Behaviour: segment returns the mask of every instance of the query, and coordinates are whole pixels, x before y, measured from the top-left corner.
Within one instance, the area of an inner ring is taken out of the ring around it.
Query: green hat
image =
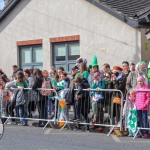
[[[91,63],[92,67],[94,66],[98,66],[98,63],[97,58],[98,57],[94,56],[92,61],[92,65]]]
[[[143,65],[147,66],[146,65],[146,61],[142,61],[137,64],[137,68],[138,68]]]

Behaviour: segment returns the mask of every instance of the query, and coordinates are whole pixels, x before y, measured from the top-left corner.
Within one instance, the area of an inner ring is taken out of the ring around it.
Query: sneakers
[[[98,130],[99,131],[103,131],[103,127],[99,127]]]
[[[129,134],[128,137],[133,137],[133,134]]]
[[[11,120],[8,120],[7,125],[15,125],[16,123]]]
[[[145,134],[141,137],[144,139],[150,138],[149,137],[149,135],[147,134]]]
[[[95,126],[93,125],[89,127],[91,128],[89,129],[95,129]]]
[[[141,134],[139,134],[138,133],[137,138],[142,138]]]

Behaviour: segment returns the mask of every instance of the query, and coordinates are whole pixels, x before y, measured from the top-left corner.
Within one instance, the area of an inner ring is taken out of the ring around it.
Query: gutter
[[[0,13],[0,23],[12,10],[21,0],[12,0],[9,4],[2,9]]]

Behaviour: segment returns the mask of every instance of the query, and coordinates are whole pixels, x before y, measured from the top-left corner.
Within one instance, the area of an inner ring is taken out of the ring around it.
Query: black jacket
[[[34,83],[32,87],[33,90],[37,90],[37,89],[42,87],[42,85],[43,79],[39,78],[36,78],[34,81]]]

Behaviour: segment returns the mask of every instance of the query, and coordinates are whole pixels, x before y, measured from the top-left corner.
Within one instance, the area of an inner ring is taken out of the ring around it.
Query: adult
[[[129,67],[131,72],[135,71],[135,64],[133,63],[131,63]]]
[[[127,78],[127,76],[128,76],[130,72],[129,67],[129,62],[127,61],[123,61],[122,64],[122,71],[125,77]]]
[[[36,107],[36,103],[35,102],[37,99],[37,94],[35,93],[36,92],[30,89],[28,92],[28,115],[29,113],[28,117],[31,118],[33,117]],[[32,77],[31,73],[29,69],[25,69],[24,72],[25,77],[28,84],[28,88],[32,88],[33,82],[33,75]]]
[[[112,89],[120,90],[123,94],[123,96],[125,96],[125,92],[126,78],[123,74],[122,69],[122,68],[118,66],[114,66],[113,68],[112,75],[112,81],[111,83]],[[113,119],[113,123],[115,123],[115,124],[119,122],[121,109],[121,106],[118,104],[113,103],[113,108],[112,106],[113,110],[113,114],[112,119]],[[121,93],[119,92],[113,92],[113,97],[117,97],[121,98]]]
[[[72,93],[68,93],[71,95],[69,99],[71,101],[68,101],[69,106],[70,105],[73,105],[74,114],[75,114],[75,104],[74,106],[75,102],[74,104],[75,90],[73,89],[76,89],[75,84],[74,80],[75,82],[75,77],[78,72],[78,67],[76,66],[74,66],[71,71],[71,75],[72,77],[70,83],[70,87],[69,85],[70,91]],[[73,120],[75,120],[76,119],[74,115],[72,121]]]
[[[17,73],[18,66],[17,65],[13,65],[12,68],[13,71],[12,78],[14,78],[16,71]]]
[[[135,87],[137,84],[137,78],[139,75],[143,75],[145,79],[145,84],[148,85],[149,85],[147,74],[146,69],[146,62],[144,61],[142,61],[138,63],[137,62],[136,69],[135,71],[131,71],[128,76],[127,79],[126,83],[126,87],[127,91],[131,90],[131,89],[135,88]]]
[[[38,105],[39,119],[42,119],[43,114],[44,110],[42,108],[43,104],[42,106],[42,96],[38,90],[38,88],[41,88],[42,86],[43,78],[43,74],[42,76],[41,70],[37,69],[35,69],[33,73],[33,76],[34,82],[32,86],[32,89],[36,91],[38,95]],[[44,126],[44,122],[43,125],[41,121],[40,120],[37,126],[39,127],[43,127]]]
[[[107,63],[106,63],[104,64],[103,64],[101,72],[104,76],[102,77],[104,77],[106,73],[111,72],[110,67],[111,66]]]
[[[84,78],[88,79],[88,75],[87,64],[87,60],[84,58],[79,58],[76,60],[76,64],[79,69],[79,73],[76,74],[76,77],[79,76],[83,78]]]

